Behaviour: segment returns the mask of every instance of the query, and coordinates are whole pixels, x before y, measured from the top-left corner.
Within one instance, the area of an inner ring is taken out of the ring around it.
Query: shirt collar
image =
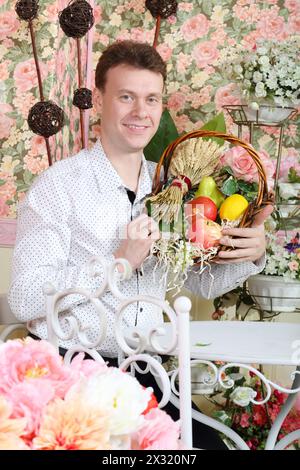
[[[120,176],[107,157],[105,153],[100,140],[99,139],[90,151],[89,157],[91,160],[93,171],[97,180],[99,191],[108,193],[125,187],[123,182]],[[144,155],[142,155],[142,162],[140,175],[138,185],[136,201],[140,201],[143,197],[151,192],[152,182],[149,172],[148,165]]]

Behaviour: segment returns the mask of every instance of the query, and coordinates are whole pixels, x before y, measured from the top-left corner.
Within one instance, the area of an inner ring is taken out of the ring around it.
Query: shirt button
[[[143,308],[140,308],[140,313],[144,312],[143,311]]]

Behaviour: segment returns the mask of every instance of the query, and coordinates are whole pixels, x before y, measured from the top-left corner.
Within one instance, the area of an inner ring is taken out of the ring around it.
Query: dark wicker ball
[[[37,14],[39,7],[39,0],[18,0],[15,6],[15,10],[20,19],[24,20],[29,21],[33,19],[37,16]]]
[[[90,89],[86,88],[79,88],[74,91],[73,101],[73,105],[74,105],[80,109],[89,109],[93,107],[92,100],[92,93]]]
[[[42,101],[35,104],[30,110],[28,116],[28,124],[31,130],[35,133],[44,137],[49,137],[57,133],[62,127],[64,123],[64,113],[61,108],[51,101]]]
[[[146,4],[145,2],[146,7],[151,13],[154,18],[156,18],[159,16],[164,19],[176,14],[178,5],[178,2],[175,0],[146,0]]]
[[[59,13],[59,21],[60,25],[64,32],[68,37],[77,38],[83,37],[93,25],[94,23],[93,9],[86,0],[72,0],[66,8]]]

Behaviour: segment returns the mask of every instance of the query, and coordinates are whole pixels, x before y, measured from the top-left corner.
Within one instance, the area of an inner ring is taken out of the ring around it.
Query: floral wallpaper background
[[[211,118],[227,104],[237,104],[239,99],[234,93],[234,84],[226,82],[216,65],[224,46],[240,43],[246,48],[252,48],[257,39],[284,39],[290,35],[300,34],[300,0],[267,0],[263,1],[243,0],[195,0],[178,2],[177,16],[162,20],[158,50],[168,65],[168,75],[165,102],[180,132],[189,131],[200,126]],[[12,219],[16,217],[17,203],[23,199],[34,178],[48,167],[45,139],[30,132],[26,120],[29,109],[39,98],[36,73],[27,23],[18,19],[14,10],[15,1],[0,0],[0,156],[0,218]],[[33,21],[38,53],[41,68],[45,98],[53,100],[65,110],[66,123],[61,132],[49,138],[52,158],[56,161],[78,152],[81,147],[81,138],[79,130],[79,110],[72,106],[73,89],[77,88],[76,55],[76,41],[66,37],[59,26],[58,13],[68,4],[70,0],[40,0],[39,17]],[[95,27],[93,41],[93,71],[103,48],[117,39],[133,39],[153,43],[155,21],[145,6],[145,0],[95,0]],[[296,118],[290,122],[285,132],[281,171],[281,177],[286,178],[290,165],[300,170],[299,154],[300,140],[300,106]],[[275,158],[277,153],[278,128],[269,127],[255,131],[254,146]],[[90,144],[98,136],[100,127],[95,114],[91,110],[90,119]],[[229,116],[226,116],[227,131],[238,133]],[[82,41],[83,64],[86,53],[86,37]],[[247,132],[242,137],[247,140]]]

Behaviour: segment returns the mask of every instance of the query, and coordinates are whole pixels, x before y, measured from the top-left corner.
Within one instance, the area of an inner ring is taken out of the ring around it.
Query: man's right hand
[[[147,256],[148,256],[152,243],[160,238],[160,233],[158,225],[154,220],[145,214],[142,214],[127,225],[125,234],[126,236],[119,247],[113,254],[115,258],[124,258],[128,260],[134,270],[140,267]]]

